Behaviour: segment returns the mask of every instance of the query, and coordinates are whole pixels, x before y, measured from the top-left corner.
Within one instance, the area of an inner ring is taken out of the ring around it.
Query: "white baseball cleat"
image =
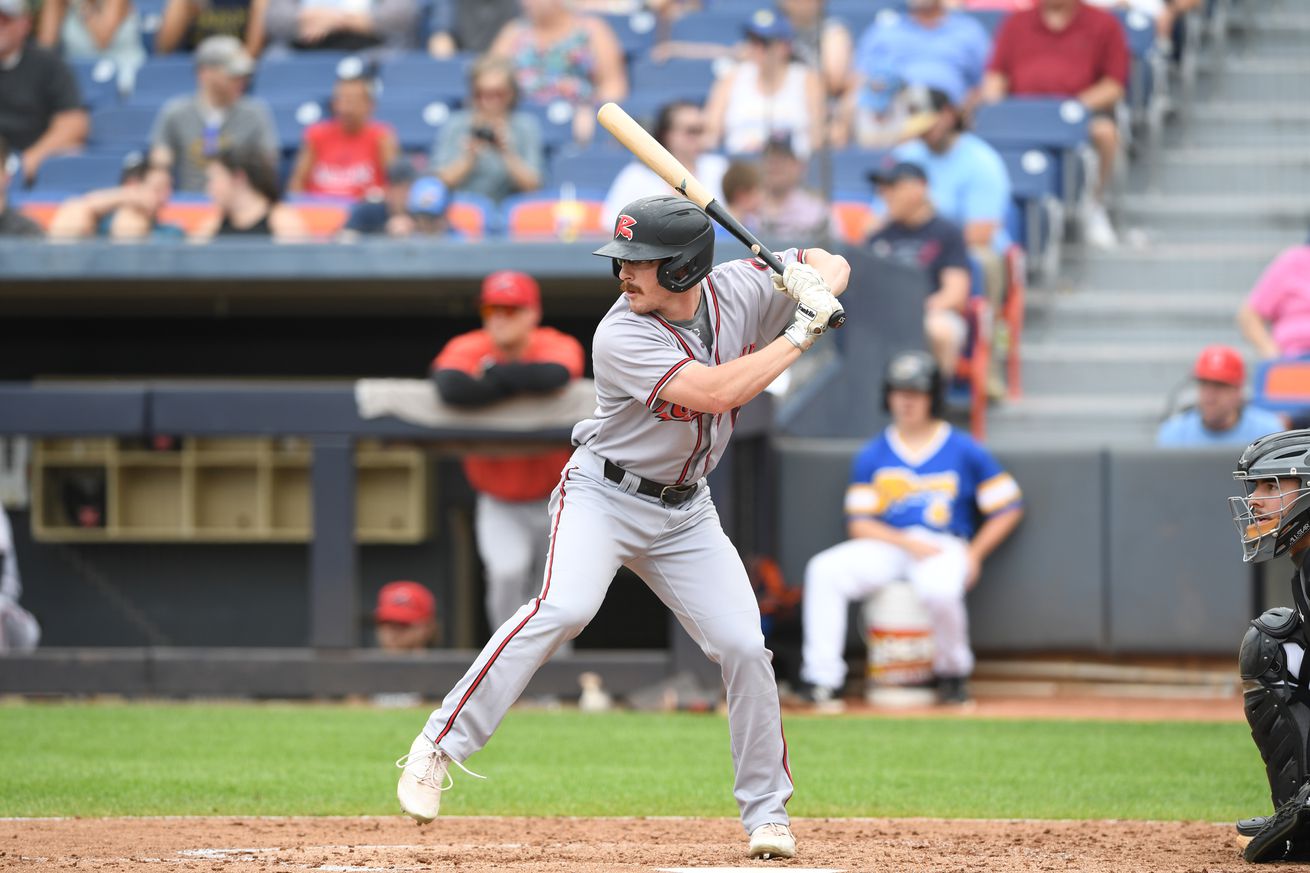
[[[764,859],[791,859],[796,853],[796,841],[788,825],[779,823],[768,823],[758,827],[750,833],[750,857]]]
[[[448,775],[450,757],[421,733],[414,741],[408,754],[397,760],[395,764],[403,769],[397,788],[397,795],[403,811],[421,824],[429,823],[438,816],[442,792],[451,788],[452,781]]]

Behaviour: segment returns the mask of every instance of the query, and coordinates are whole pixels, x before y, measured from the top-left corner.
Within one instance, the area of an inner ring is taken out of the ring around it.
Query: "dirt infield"
[[[421,829],[399,818],[211,818],[0,821],[0,870],[184,871],[369,873],[387,871],[576,871],[580,873],[649,873],[662,869],[743,867],[861,871],[1050,871],[1191,873],[1245,870],[1231,826],[1206,823],[890,820],[815,819],[795,821],[800,854],[790,862],[749,861],[741,825],[725,819],[541,819],[448,817]]]

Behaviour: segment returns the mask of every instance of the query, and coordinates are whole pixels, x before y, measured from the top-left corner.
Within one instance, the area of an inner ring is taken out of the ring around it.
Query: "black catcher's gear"
[[[612,258],[614,275],[618,278],[621,261],[662,261],[656,277],[660,285],[670,291],[681,293],[696,285],[708,275],[713,265],[714,229],[708,215],[699,207],[685,199],[670,195],[661,195],[641,198],[628,204],[616,219],[613,239],[596,251],[595,255]]]
[[[1307,762],[1310,758],[1310,698],[1300,677],[1291,672],[1283,643],[1291,643],[1304,649],[1307,645],[1305,625],[1295,609],[1280,607],[1268,611],[1251,622],[1243,640],[1239,655],[1239,666],[1244,685],[1244,708],[1254,741],[1265,763],[1274,809],[1290,800],[1307,781]]]

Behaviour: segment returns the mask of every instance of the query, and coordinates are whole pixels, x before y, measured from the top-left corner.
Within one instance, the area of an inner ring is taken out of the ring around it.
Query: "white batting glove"
[[[782,275],[774,273],[771,277],[774,289],[800,303],[804,292],[814,288],[820,288],[826,291],[830,290],[822,276],[814,267],[794,261],[786,266]]]
[[[829,321],[833,314],[840,306],[833,294],[825,286],[801,291],[794,319],[782,334],[785,338],[802,351],[808,350],[815,340],[828,329]]]

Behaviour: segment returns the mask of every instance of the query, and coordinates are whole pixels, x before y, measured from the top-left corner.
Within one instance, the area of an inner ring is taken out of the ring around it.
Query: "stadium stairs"
[[[1135,160],[1117,198],[1116,219],[1122,245],[1109,253],[1070,247],[1061,276],[1044,293],[1030,294],[1022,353],[1023,396],[991,409],[988,440],[999,446],[1150,445],[1160,421],[1189,396],[1187,375],[1196,355],[1207,343],[1232,343],[1254,360],[1235,323],[1235,313],[1261,272],[1280,250],[1304,240],[1310,223],[1310,74],[1310,5],[1301,0],[1251,0],[1238,4],[1225,45],[1209,45],[1194,100],[1175,116],[1155,161]]]

